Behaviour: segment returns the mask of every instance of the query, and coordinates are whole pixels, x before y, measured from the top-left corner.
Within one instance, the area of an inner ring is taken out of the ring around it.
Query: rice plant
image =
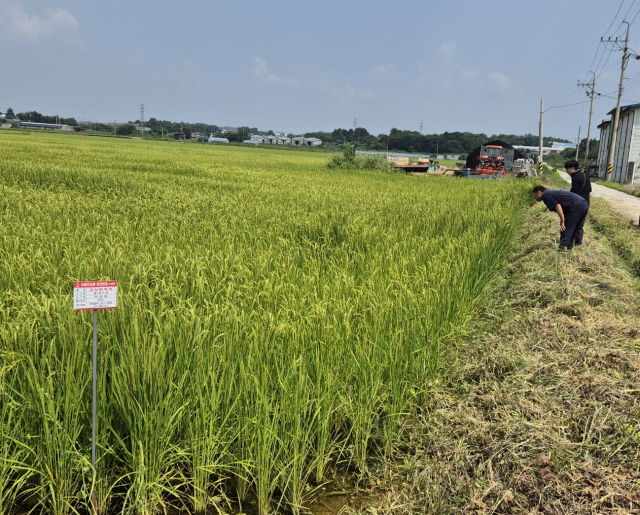
[[[528,185],[514,181],[476,181],[451,178],[419,178],[373,170],[327,169],[323,155],[159,142],[127,141],[32,133],[19,137],[8,131],[0,133],[0,463],[0,500],[4,510],[15,504],[63,515],[87,510],[94,491],[99,512],[150,515],[181,507],[199,513],[253,500],[261,515],[284,506],[298,514],[309,502],[309,493],[330,479],[332,469],[345,468],[356,474],[364,472],[373,453],[390,453],[405,421],[428,401],[428,383],[443,372],[452,335],[464,328],[488,282],[499,268],[518,224]],[[95,484],[90,483],[91,314],[71,311],[74,280],[119,280],[119,308],[100,315],[98,458]]]

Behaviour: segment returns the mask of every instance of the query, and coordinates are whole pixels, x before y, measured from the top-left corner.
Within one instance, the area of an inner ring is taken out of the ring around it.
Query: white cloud
[[[256,76],[271,83],[279,83],[293,85],[297,85],[298,81],[294,79],[290,78],[285,78],[279,77],[275,75],[268,71],[265,59],[257,56],[254,60],[254,64],[253,71]]]
[[[343,86],[338,86],[331,80],[325,80],[320,83],[320,89],[327,94],[332,98],[343,101],[348,101],[352,99],[356,94],[356,92],[350,85],[346,84]]]
[[[402,72],[398,70],[395,64],[389,64],[387,65],[380,65],[373,67],[370,71],[370,76],[374,78],[381,79],[399,79],[404,77],[407,75]]]
[[[68,11],[64,9],[47,9],[46,15],[42,17],[36,14],[27,15],[23,5],[15,2],[3,2],[0,6],[0,36],[6,39],[38,42],[40,39],[75,35],[79,24],[78,20]]]
[[[487,77],[490,82],[499,88],[503,90],[509,89],[510,85],[510,79],[502,73],[498,72],[494,72]]]
[[[163,75],[165,80],[170,79],[179,89],[186,90],[192,88],[205,89],[206,76],[203,70],[199,67],[195,61],[185,58],[181,58],[164,66]]]
[[[462,79],[469,80],[473,80],[477,78],[479,74],[477,70],[472,69],[468,68],[464,68],[460,70],[459,74]]]
[[[370,91],[367,91],[363,93],[362,92],[361,96],[363,99],[370,100],[376,98],[376,94],[374,92]]]
[[[453,42],[445,43],[439,46],[437,50],[439,55],[443,60],[447,61],[451,61],[455,58],[456,52],[456,43],[454,40]]]

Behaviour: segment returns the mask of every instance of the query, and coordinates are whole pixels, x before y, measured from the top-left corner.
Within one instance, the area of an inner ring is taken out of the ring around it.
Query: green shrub
[[[394,164],[376,156],[351,155],[351,149],[346,145],[342,153],[336,153],[332,155],[327,164],[327,168],[332,169],[359,170],[377,170],[391,172],[396,172],[397,170]]]

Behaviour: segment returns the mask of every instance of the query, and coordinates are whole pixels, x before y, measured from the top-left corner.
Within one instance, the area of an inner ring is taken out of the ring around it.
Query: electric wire
[[[623,4],[624,4],[625,0],[622,0],[614,17],[609,27],[605,32],[605,36],[607,34],[613,25],[619,14]]]
[[[633,7],[637,0],[633,0],[628,10],[623,19],[624,20],[626,20]]]

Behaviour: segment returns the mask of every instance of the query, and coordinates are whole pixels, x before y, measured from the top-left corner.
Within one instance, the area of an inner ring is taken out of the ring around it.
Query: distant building
[[[73,130],[72,126],[64,124],[45,123],[35,122],[27,122],[20,121],[16,124],[20,128],[43,129],[69,131]]]
[[[291,144],[299,146],[319,146],[322,144],[322,140],[315,138],[307,138],[300,136],[291,139]]]
[[[531,153],[539,154],[539,147],[531,145],[527,146],[528,145],[513,145],[513,148],[519,150],[524,154]],[[575,148],[575,144],[573,147],[561,147],[557,146],[547,147],[543,147],[543,156],[557,153],[561,152],[567,148]]]
[[[185,140],[186,138],[185,134],[174,133],[174,140],[180,140],[178,141]]]
[[[618,183],[640,185],[640,104],[632,104],[621,107],[613,165],[611,174],[607,173],[608,162],[612,136],[612,123],[615,109],[610,111],[611,120],[605,120],[597,127],[601,130],[597,162],[597,170],[598,176]]]

